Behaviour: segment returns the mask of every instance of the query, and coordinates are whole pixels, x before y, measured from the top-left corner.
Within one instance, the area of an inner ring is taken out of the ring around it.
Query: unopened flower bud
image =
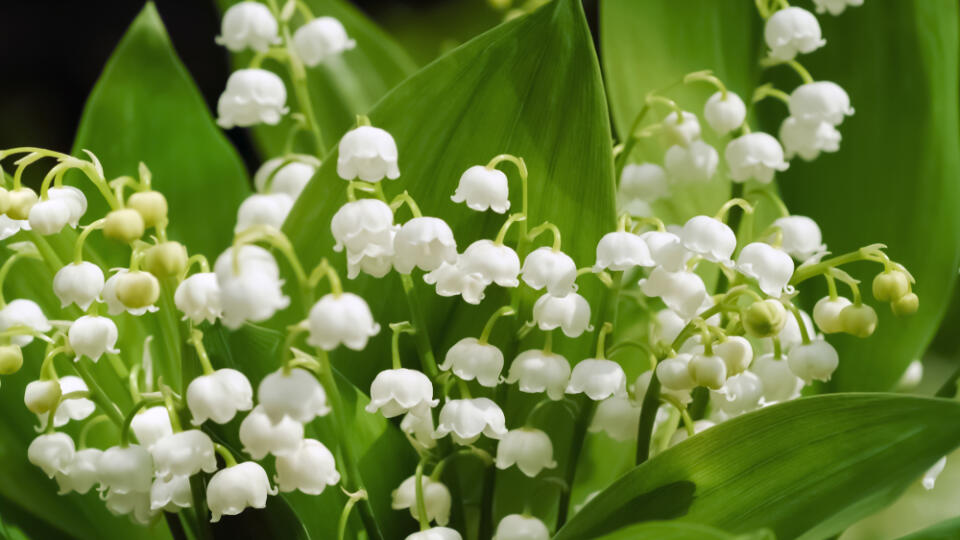
[[[60,384],[55,380],[38,380],[29,383],[26,387],[24,395],[24,402],[27,408],[32,412],[39,415],[46,414],[58,404],[62,394]]]
[[[703,386],[715,390],[722,388],[726,380],[727,371],[725,362],[721,357],[714,355],[706,355],[696,354],[690,361],[688,368],[691,377],[697,386]]]
[[[21,188],[7,192],[6,198],[8,201],[8,207],[6,211],[7,216],[14,220],[27,220],[31,209],[38,201],[38,196],[33,190],[27,187],[21,187]]]
[[[132,194],[128,199],[127,206],[139,213],[142,218],[145,228],[153,227],[167,222],[168,206],[167,201],[163,194],[157,191],[145,191]]]
[[[912,315],[919,309],[919,299],[917,295],[911,292],[904,295],[895,301],[891,303],[891,308],[894,314],[900,317]]]
[[[130,243],[140,238],[144,234],[145,226],[144,220],[138,211],[128,208],[111,211],[105,219],[103,231],[104,236],[117,240],[124,243]]]
[[[0,375],[9,375],[17,372],[22,367],[23,361],[22,351],[18,345],[4,345],[0,347]]]
[[[842,327],[845,332],[858,337],[865,338],[873,334],[877,326],[878,318],[874,309],[868,305],[864,304],[852,304],[841,311],[839,316]]]
[[[186,269],[188,258],[187,250],[180,242],[168,241],[151,247],[146,250],[143,263],[144,268],[152,274],[158,277],[169,277],[179,275]]]
[[[751,336],[759,338],[776,336],[783,328],[787,321],[787,313],[782,303],[773,299],[768,299],[761,301],[755,302],[745,309],[742,314],[742,322],[744,327]]]
[[[159,283],[156,277],[147,272],[139,271],[133,271],[124,273],[118,275],[116,287],[116,295],[118,300],[125,306],[133,309],[142,308],[155,304],[159,297]]]
[[[877,274],[872,283],[872,289],[874,297],[878,300],[884,302],[895,302],[909,292],[910,287],[909,278],[904,272],[897,270],[891,270]]]
[[[851,301],[844,297],[838,297],[832,300],[828,295],[818,301],[814,307],[813,314],[813,318],[820,330],[826,334],[841,332],[844,330],[840,318],[840,314],[842,310],[851,305]]]

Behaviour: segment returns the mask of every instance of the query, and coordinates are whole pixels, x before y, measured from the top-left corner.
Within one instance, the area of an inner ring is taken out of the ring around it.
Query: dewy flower
[[[794,374],[789,367],[786,359],[776,360],[771,353],[757,358],[749,369],[761,380],[763,391],[763,403],[773,403],[791,400],[799,396],[800,391],[804,382]]]
[[[675,111],[668,114],[664,119],[661,125],[663,133],[669,144],[678,145],[685,147],[689,146],[692,142],[700,139],[701,133],[699,122],[695,114],[685,111]]]
[[[506,469],[515,464],[527,477],[535,477],[544,469],[550,469],[555,468],[557,464],[553,457],[553,445],[548,435],[539,429],[523,427],[509,431],[498,444],[495,463],[498,469]]]
[[[176,306],[184,315],[184,319],[190,319],[196,326],[205,321],[213,323],[221,314],[220,290],[215,273],[210,272],[193,274],[182,281],[178,286],[174,295],[174,302]]]
[[[516,252],[508,246],[496,243],[488,239],[481,239],[470,244],[458,260],[458,265],[465,274],[477,274],[486,284],[495,283],[503,287],[517,287],[519,283],[517,277],[520,272],[520,261]]]
[[[593,271],[597,272],[607,269],[617,271],[627,270],[636,266],[649,267],[654,266],[654,261],[651,256],[647,243],[639,236],[630,232],[620,231],[605,234],[598,242],[596,252],[597,256]]]
[[[736,235],[731,228],[721,221],[710,216],[700,215],[691,218],[685,223],[680,234],[681,239],[685,247],[690,251],[701,256],[707,260],[718,263],[728,262],[736,247],[737,240]]]
[[[274,73],[261,69],[241,69],[232,73],[228,79],[226,87],[218,102],[218,115],[217,124],[224,129],[235,127],[247,127],[262,123],[274,126],[288,110],[286,106],[286,89],[282,80]]]
[[[467,207],[476,211],[484,211],[490,209],[497,213],[504,214],[510,207],[508,181],[507,176],[500,170],[479,165],[469,168],[462,174],[457,187],[451,200],[457,203],[466,203]]]
[[[737,94],[729,91],[725,93],[718,91],[707,100],[704,110],[704,116],[711,128],[719,135],[725,135],[742,125],[746,117],[746,107],[743,101]]]
[[[305,439],[297,450],[277,456],[275,481],[280,492],[287,492],[298,490],[309,495],[320,495],[327,486],[336,485],[340,480],[340,475],[336,468],[334,457],[330,451],[319,441],[312,439]]]
[[[460,340],[448,350],[440,369],[452,371],[457,377],[467,381],[475,379],[480,385],[493,388],[498,384],[504,363],[503,353],[496,347],[487,343],[481,343],[477,338],[468,337]]]
[[[384,178],[395,179],[399,177],[397,146],[392,136],[385,130],[370,126],[359,126],[345,134],[340,141],[337,165],[338,175],[345,180],[358,179],[369,182],[379,182]]]
[[[771,182],[775,171],[785,171],[790,165],[784,161],[784,152],[780,142],[774,137],[764,132],[753,132],[741,136],[729,142],[725,150],[725,158],[730,171],[730,177],[733,181],[742,182],[752,179],[765,184]]]
[[[94,411],[96,407],[92,400],[80,397],[61,400],[54,414],[54,427],[62,427],[72,420],[82,420],[90,416]],[[61,396],[76,392],[88,391],[88,387],[80,377],[68,375],[59,377],[59,383]],[[49,416],[48,414],[38,415],[41,428],[46,428]]]
[[[324,16],[313,19],[296,30],[293,37],[293,46],[297,54],[307,67],[315,67],[327,59],[338,55],[355,47],[356,42],[348,37],[347,33],[340,21],[332,17]]]
[[[102,454],[102,450],[94,448],[87,448],[76,451],[73,458],[62,472],[56,472],[54,476],[59,486],[58,494],[63,495],[72,491],[81,494],[87,493],[99,480],[98,464]]]
[[[0,310],[0,333],[16,326],[24,326],[41,333],[48,332],[52,327],[37,303],[26,299],[16,299],[11,301]],[[23,347],[31,343],[34,338],[29,335],[17,335],[10,338],[12,344]]]
[[[255,226],[268,226],[279,230],[282,226],[293,205],[294,201],[290,196],[284,193],[274,194],[255,194],[246,198],[240,206],[238,210],[237,222],[233,232],[238,233]]]
[[[669,187],[666,172],[661,166],[651,163],[631,164],[625,166],[621,175],[618,194],[623,202],[635,199],[652,202],[669,195]]]
[[[270,46],[280,43],[280,38],[278,34],[278,24],[267,6],[259,2],[251,1],[244,1],[230,7],[224,14],[222,20],[221,35],[216,38],[216,43],[224,46],[232,52],[240,52],[248,48],[258,52],[266,52]]]
[[[427,514],[426,518],[427,522],[435,522],[440,526],[448,524],[452,499],[449,491],[445,485],[424,475],[421,479],[421,485]],[[413,518],[419,520],[418,506],[416,500],[416,476],[411,476],[402,482],[399,487],[392,492],[392,498],[391,507],[395,510],[409,509]]]
[[[61,302],[61,307],[66,307],[73,303],[85,311],[100,295],[105,283],[103,272],[97,265],[85,261],[78,263],[71,263],[64,266],[54,275],[53,288],[55,293]]]
[[[331,410],[327,404],[326,393],[316,377],[306,370],[301,368],[294,368],[287,371],[282,368],[264,377],[258,387],[257,394],[259,406],[275,424],[287,417],[304,424],[308,423],[318,416],[323,416]]]
[[[70,219],[70,208],[64,200],[48,199],[46,200],[41,200],[30,208],[28,220],[32,230],[42,235],[51,235],[60,232]]]
[[[808,161],[812,160],[819,156],[820,152],[835,152],[839,150],[839,144],[842,138],[839,132],[831,125],[825,122],[813,123],[804,122],[792,117],[787,117],[781,125],[779,132],[779,137],[784,149],[786,159],[791,159],[797,155]]]
[[[791,349],[787,358],[788,366],[793,373],[809,384],[812,380],[828,381],[839,364],[838,354],[834,347],[824,340],[816,340],[810,343],[798,345]]]
[[[804,261],[817,254],[825,251],[826,247],[822,242],[822,234],[820,228],[814,220],[805,216],[793,215],[779,218],[773,222],[772,226],[781,229],[781,249],[798,260]]]
[[[192,506],[192,495],[189,477],[174,477],[168,480],[159,478],[155,479],[150,490],[150,507],[151,511],[164,511],[174,513],[179,511],[184,508],[188,508]]]
[[[819,123],[823,122],[833,126],[841,124],[846,116],[854,115],[854,110],[851,106],[849,96],[842,87],[831,81],[817,81],[798,86],[791,94],[789,100],[789,108],[791,116],[804,123]]]
[[[144,409],[133,417],[131,421],[131,428],[139,444],[150,450],[156,442],[164,438],[173,434],[172,426],[169,413],[165,406],[161,405]]]
[[[96,362],[105,353],[111,353],[115,354],[119,352],[115,347],[118,337],[118,331],[115,323],[110,318],[95,316],[82,316],[73,322],[68,331],[68,339],[70,346],[76,354],[78,361],[81,356],[86,356]]]
[[[277,423],[273,422],[264,410],[262,405],[258,405],[242,421],[239,428],[239,438],[245,452],[257,460],[263,459],[267,454],[280,455],[298,450],[304,437],[304,425],[289,417],[285,417]]]
[[[439,423],[434,433],[434,438],[438,439],[450,434],[455,442],[462,445],[469,445],[476,441],[482,434],[493,439],[501,439],[506,433],[504,413],[495,402],[487,398],[475,398],[471,399],[458,399],[446,401],[439,414]]]
[[[433,217],[417,217],[405,222],[394,238],[394,254],[393,265],[400,274],[408,274],[416,267],[428,272],[435,270],[443,263],[454,264],[458,259],[456,241],[448,224],[441,219]]]
[[[767,19],[764,30],[765,41],[770,49],[770,56],[776,60],[787,61],[794,59],[798,53],[807,54],[823,46],[826,42],[822,37],[821,28],[815,16],[807,10],[796,7],[787,7],[776,12]]]
[[[831,298],[827,296],[820,299],[815,305],[813,311],[813,319],[822,332],[828,334],[842,332],[844,327],[840,318],[840,313],[843,309],[852,304],[850,300],[844,297]]]
[[[519,391],[527,393],[539,393],[545,391],[551,400],[562,400],[572,371],[567,359],[560,355],[539,349],[534,349],[520,353],[511,364],[506,382],[509,384],[518,383]]]
[[[763,387],[760,380],[754,373],[747,371],[727,378],[722,391],[711,393],[713,404],[726,414],[734,416],[757,409],[760,405]]]
[[[266,250],[258,246],[250,245],[242,245],[235,258],[234,253],[235,247],[228,248],[217,258],[214,268],[220,293],[220,300],[223,324],[232,329],[238,328],[248,321],[255,322],[263,321],[273,316],[275,312],[288,306],[290,301],[282,292],[283,281],[279,278],[279,269],[273,256]]]
[[[541,296],[535,303],[533,309],[533,320],[537,323],[539,330],[548,331],[560,328],[566,336],[573,338],[578,337],[585,331],[590,330],[590,305],[584,297],[574,292],[570,293],[562,297],[557,297],[548,293]]]
[[[149,312],[155,312],[159,309],[153,305],[142,307],[130,308],[123,304],[118,297],[117,292],[118,283],[124,275],[128,274],[129,270],[125,268],[117,268],[115,274],[106,280],[101,293],[102,301],[108,305],[108,314],[112,316],[120,315],[125,312],[135,316],[139,316]]]
[[[407,536],[405,540],[462,540],[462,536],[456,530],[445,527],[434,527],[432,528],[413,533]]]
[[[612,438],[621,442],[635,439],[641,410],[641,406],[635,405],[628,397],[614,397],[606,399],[598,403],[589,430],[591,432],[603,432]],[[643,395],[637,398],[642,399]]]
[[[296,200],[315,173],[321,162],[314,157],[307,155],[294,155],[274,158],[263,163],[254,175],[254,184],[258,192],[275,194],[282,193],[287,195]]]
[[[190,476],[201,471],[211,473],[217,470],[217,462],[212,441],[208,435],[197,429],[192,429],[173,434],[158,440],[151,449],[157,477],[168,479],[178,476]]]
[[[257,463],[248,461],[222,469],[216,472],[208,483],[206,491],[207,503],[211,513],[211,522],[217,523],[223,515],[235,515],[239,514],[248,507],[260,509],[266,507],[267,495],[276,495],[277,490],[271,486],[265,470]]]
[[[714,147],[702,141],[694,141],[687,147],[675,145],[668,148],[664,160],[664,166],[669,175],[674,179],[681,182],[708,182],[716,172],[719,162],[719,155]]]
[[[603,359],[596,359],[590,358],[581,361],[574,366],[566,392],[570,394],[584,393],[592,400],[599,401],[612,396],[626,396],[626,377],[622,368],[614,361]]]
[[[534,290],[540,290],[546,288],[547,292],[556,296],[562,296],[576,289],[574,283],[576,278],[577,268],[573,259],[561,251],[545,246],[533,250],[524,260],[521,270],[521,279]]]
[[[544,523],[535,517],[517,514],[510,514],[501,519],[492,540],[549,540],[550,536],[549,530]]]
[[[706,288],[702,279],[693,272],[684,270],[672,272],[656,266],[647,279],[640,280],[641,291],[648,297],[660,297],[667,307],[674,311],[683,318],[688,320],[696,316],[707,297]]]
[[[372,382],[370,392],[370,402],[366,407],[367,412],[373,413],[380,412],[388,419],[405,413],[412,412],[416,414],[427,414],[429,409],[438,405],[438,400],[433,399],[433,388],[432,383],[426,375],[418,371],[404,368],[380,371]]]
[[[38,436],[32,441],[27,450],[27,457],[31,464],[40,468],[48,477],[53,478],[55,474],[66,472],[75,455],[75,446],[73,440],[65,433],[54,432]]]
[[[837,16],[843,13],[848,6],[853,7],[857,7],[863,5],[863,0],[814,0],[814,4],[818,13],[828,12],[832,15]]]
[[[332,350],[342,344],[352,350],[361,350],[365,348],[368,340],[379,332],[380,326],[375,321],[368,305],[362,298],[352,293],[346,292],[340,294],[330,293],[322,297],[310,310],[308,321],[309,335],[307,341],[310,345],[322,348],[327,351]]]
[[[437,294],[445,297],[461,295],[465,302],[475,305],[479,304],[484,298],[484,290],[489,283],[478,273],[469,274],[463,271],[459,264],[452,264],[444,263],[435,270],[423,276],[424,282],[431,285],[435,285]]]
[[[186,392],[186,401],[192,416],[193,425],[198,426],[208,419],[220,424],[228,423],[239,411],[250,410],[253,406],[253,390],[247,378],[241,372],[227,368],[222,368],[210,374],[197,377],[190,382]]]
[[[132,444],[126,447],[116,446],[107,449],[101,454],[98,465],[99,479],[102,490],[108,490],[112,493],[123,494],[134,492],[141,493],[149,492],[153,477],[153,462],[149,452],[141,446]]]
[[[682,353],[672,357],[666,358],[657,364],[656,369],[657,376],[664,388],[675,390],[688,390],[692,389],[696,386],[696,382],[693,378],[690,372],[689,365],[693,355],[686,353]]]
[[[778,299],[786,289],[794,271],[793,261],[788,254],[768,244],[760,242],[753,242],[743,247],[737,259],[737,269],[744,275],[757,281],[761,290],[766,294]]]

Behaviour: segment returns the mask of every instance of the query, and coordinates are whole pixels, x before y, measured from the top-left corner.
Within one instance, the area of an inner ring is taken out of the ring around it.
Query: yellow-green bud
[[[839,316],[843,331],[857,337],[866,338],[873,334],[876,328],[878,320],[877,314],[871,306],[864,304],[853,304],[842,309]]]
[[[22,187],[19,189],[7,192],[8,206],[6,213],[11,219],[18,220],[24,220],[28,219],[30,210],[38,201],[38,196],[33,190],[27,187]]]
[[[119,275],[117,279],[116,290],[117,299],[125,306],[130,309],[144,308],[153,305],[158,300],[159,294],[159,284],[157,278],[148,272],[136,271],[131,271]]]
[[[919,307],[919,298],[915,293],[909,292],[891,303],[891,308],[894,314],[899,317],[907,316],[915,314]]]
[[[751,336],[759,338],[772,337],[778,335],[787,322],[787,314],[786,309],[780,301],[772,299],[768,299],[752,303],[742,312],[742,323],[745,329]]]
[[[166,199],[162,193],[155,191],[146,191],[132,194],[128,199],[127,206],[137,211],[141,216],[146,227],[154,227],[167,221],[168,205]]]
[[[188,257],[186,248],[180,243],[173,241],[169,241],[151,247],[146,250],[143,265],[147,271],[159,277],[168,277],[180,275],[186,269]]]
[[[39,415],[46,414],[59,404],[62,393],[58,380],[37,380],[28,384],[24,393],[24,402],[28,410]]]
[[[23,363],[23,358],[21,348],[15,345],[4,345],[0,347],[0,375],[10,375],[19,371]]]
[[[10,206],[10,200],[9,193],[5,188],[0,187],[0,214],[5,214],[8,210]]]
[[[103,231],[105,236],[126,243],[130,243],[142,237],[145,229],[144,221],[139,212],[129,208],[111,211],[105,219]]]
[[[910,288],[909,278],[904,272],[897,270],[883,271],[875,277],[872,283],[873,296],[878,300],[884,302],[893,302],[899,299],[908,293]]]

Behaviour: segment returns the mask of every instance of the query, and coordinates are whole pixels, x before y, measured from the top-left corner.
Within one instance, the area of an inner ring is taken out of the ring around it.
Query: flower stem
[[[516,310],[511,306],[502,306],[490,316],[483,329],[478,341],[481,344],[486,344],[497,320],[503,316],[511,316],[516,314]]]
[[[423,476],[424,458],[421,458],[416,468],[415,475],[415,493],[418,518],[421,532],[430,528],[430,522],[427,516],[427,510],[424,496],[423,483]]]
[[[427,330],[426,320],[423,315],[412,277],[407,274],[400,274],[404,292],[409,306],[412,321],[415,331],[415,342],[424,372],[433,380],[439,373],[431,343]]]

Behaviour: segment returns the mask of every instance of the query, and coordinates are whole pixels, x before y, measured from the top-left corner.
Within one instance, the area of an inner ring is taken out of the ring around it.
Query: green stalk
[[[436,378],[439,374],[439,372],[429,336],[427,332],[427,325],[418,299],[416,293],[415,286],[411,276],[407,274],[401,274],[400,276],[409,307],[412,321],[415,331],[414,335],[415,342],[424,372],[432,379]]]

